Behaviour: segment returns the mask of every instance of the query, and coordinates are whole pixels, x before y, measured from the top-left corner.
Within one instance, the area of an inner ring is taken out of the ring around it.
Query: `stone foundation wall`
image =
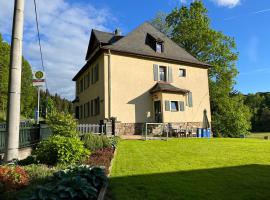
[[[115,125],[115,131],[116,135],[120,136],[125,135],[141,135],[142,133],[143,128],[145,125],[145,123],[126,123],[116,122]],[[194,129],[194,131],[198,128],[202,128],[203,122],[179,122],[175,123],[170,123],[172,127],[181,127],[184,129]],[[166,124],[168,124],[167,122]]]
[[[116,122],[115,125],[115,131],[116,135],[120,135],[118,136],[125,135],[140,135],[142,134],[142,130],[144,126],[144,123],[126,123]]]

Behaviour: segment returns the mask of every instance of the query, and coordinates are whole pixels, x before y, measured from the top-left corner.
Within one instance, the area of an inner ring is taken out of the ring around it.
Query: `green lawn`
[[[163,199],[187,199],[194,200],[201,199],[205,200],[208,199],[219,200],[226,199],[231,200],[238,199],[270,199],[270,141],[254,139],[172,139],[168,141],[130,141],[125,140],[121,141],[118,147],[116,157],[114,160],[109,189],[110,197],[117,200],[134,199],[143,200],[154,199],[152,200]]]

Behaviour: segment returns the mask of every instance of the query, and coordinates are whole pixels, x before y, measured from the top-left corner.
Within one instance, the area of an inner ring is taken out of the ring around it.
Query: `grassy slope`
[[[112,196],[117,200],[132,199],[218,199],[270,199],[270,141],[250,139],[186,139],[173,139],[168,141],[121,141],[119,145],[117,155],[113,164],[112,176],[110,180],[110,188]]]

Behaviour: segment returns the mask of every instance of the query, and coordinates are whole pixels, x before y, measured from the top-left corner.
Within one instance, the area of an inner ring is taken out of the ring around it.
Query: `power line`
[[[36,0],[34,0],[35,15],[36,25],[38,38],[39,46],[40,55],[42,68],[45,73],[45,69],[44,64],[42,51],[41,44],[40,36],[39,25],[37,13],[37,9]],[[48,89],[47,85],[47,81],[45,77],[45,84],[46,90]]]

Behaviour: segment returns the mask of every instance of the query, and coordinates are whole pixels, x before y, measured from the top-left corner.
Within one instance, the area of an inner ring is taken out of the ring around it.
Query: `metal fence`
[[[52,134],[51,131],[47,125],[39,125],[41,126],[34,125],[27,123],[22,123],[20,124],[19,139],[19,146],[20,148],[24,147],[31,146],[37,143],[41,140],[46,138],[50,135]],[[6,128],[2,128],[4,127],[2,125],[0,128],[0,152],[3,152],[5,149],[5,142]]]

